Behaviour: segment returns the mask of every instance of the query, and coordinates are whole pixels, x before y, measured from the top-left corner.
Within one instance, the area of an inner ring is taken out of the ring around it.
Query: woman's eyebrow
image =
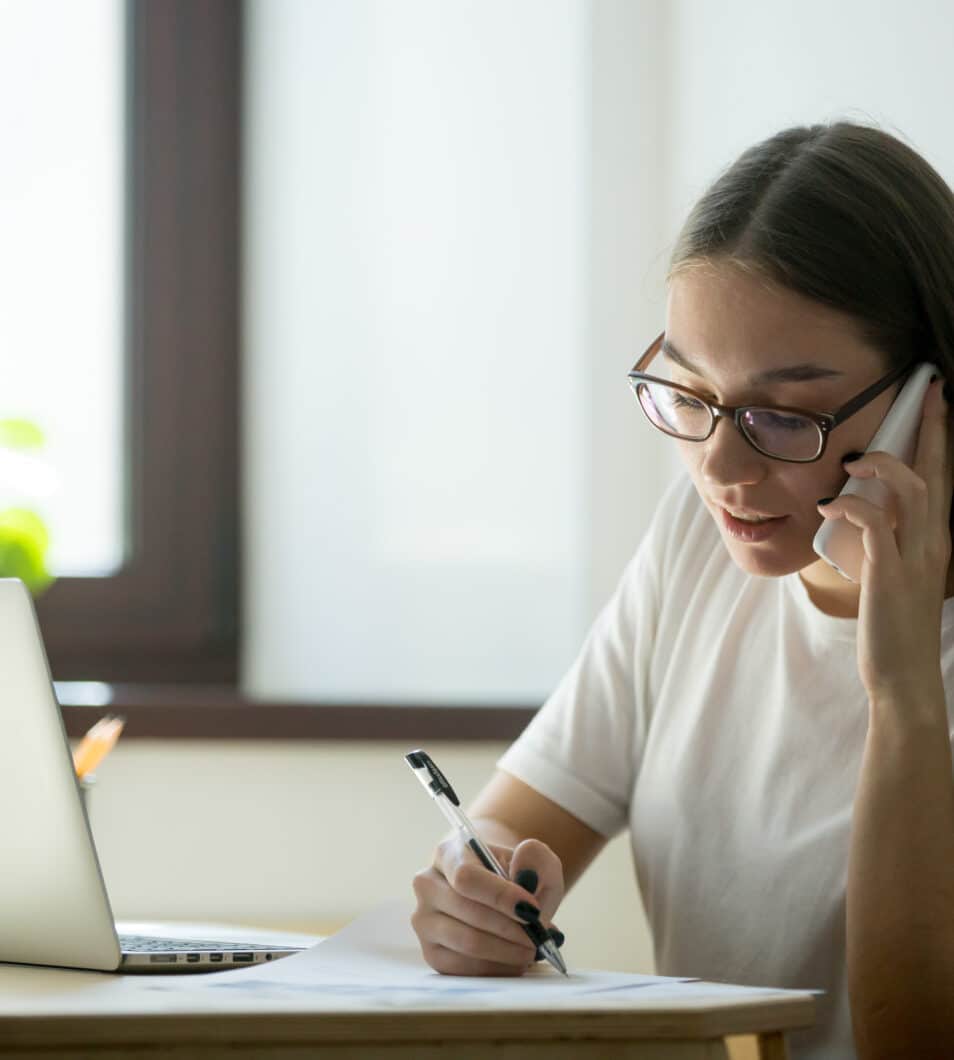
[[[844,376],[843,372],[811,362],[804,363],[763,371],[749,378],[748,385],[753,386],[769,383],[810,381],[820,379]],[[678,351],[668,339],[663,339],[661,349],[674,363],[700,377],[705,378],[682,353]]]

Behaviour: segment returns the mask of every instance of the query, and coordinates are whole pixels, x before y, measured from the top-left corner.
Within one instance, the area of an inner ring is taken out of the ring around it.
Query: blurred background
[[[846,119],[877,124],[914,146],[951,182],[954,139],[947,116],[954,17],[937,2],[604,0],[0,0],[0,120],[7,142],[0,182],[0,574],[22,576],[33,588],[68,733],[75,739],[106,709],[127,716],[125,735],[98,775],[89,810],[117,916],[221,919],[326,931],[379,901],[405,894],[444,828],[401,760],[404,750],[425,744],[467,801],[571,662],[679,466],[675,451],[644,422],[624,375],[664,324],[667,255],[692,202],[742,149],[786,126]],[[624,837],[617,837],[568,899],[559,921],[576,964],[651,971],[653,957]],[[152,855],[155,835],[175,839],[175,857]]]

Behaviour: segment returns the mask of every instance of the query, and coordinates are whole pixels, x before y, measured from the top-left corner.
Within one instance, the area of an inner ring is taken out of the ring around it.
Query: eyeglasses
[[[712,435],[718,417],[724,417],[733,422],[748,442],[763,455],[782,461],[804,463],[816,461],[823,455],[830,432],[869,403],[889,386],[903,377],[914,367],[914,361],[899,366],[851,399],[832,414],[791,407],[746,406],[734,407],[721,405],[708,401],[687,387],[647,374],[644,370],[660,350],[665,332],[657,337],[628,374],[628,381],[644,412],[652,425],[667,434],[688,441],[704,441]]]

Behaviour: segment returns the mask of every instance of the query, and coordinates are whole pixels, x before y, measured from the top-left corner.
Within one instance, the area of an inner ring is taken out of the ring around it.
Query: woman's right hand
[[[476,976],[521,976],[535,963],[536,947],[525,932],[517,909],[539,909],[541,924],[551,928],[551,918],[565,895],[562,862],[548,846],[535,839],[524,840],[513,849],[487,844],[511,879],[504,879],[484,867],[459,835],[439,843],[430,866],[416,874],[413,884],[417,905],[410,921],[420,941],[425,960],[433,969],[445,974]],[[533,892],[515,882],[516,877],[532,885],[531,868],[538,879]]]

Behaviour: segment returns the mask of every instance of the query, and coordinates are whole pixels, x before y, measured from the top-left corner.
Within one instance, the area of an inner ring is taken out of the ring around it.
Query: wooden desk
[[[166,977],[122,976],[0,964],[0,1059],[89,1060],[93,1058],[173,1060],[418,1060],[728,1060],[734,1055],[725,1036],[756,1035],[759,1060],[782,1060],[788,1055],[783,1032],[813,1024],[814,1002],[811,994],[768,995],[713,1004],[711,999],[675,1011],[604,998],[598,1002],[559,1009],[492,1010],[462,1007],[431,1012],[416,1008],[400,1012],[385,1006],[334,1011],[335,999],[315,997],[296,1009],[258,1002],[248,1011],[205,998],[187,999],[150,988],[149,982]],[[116,992],[116,979],[128,980]]]

